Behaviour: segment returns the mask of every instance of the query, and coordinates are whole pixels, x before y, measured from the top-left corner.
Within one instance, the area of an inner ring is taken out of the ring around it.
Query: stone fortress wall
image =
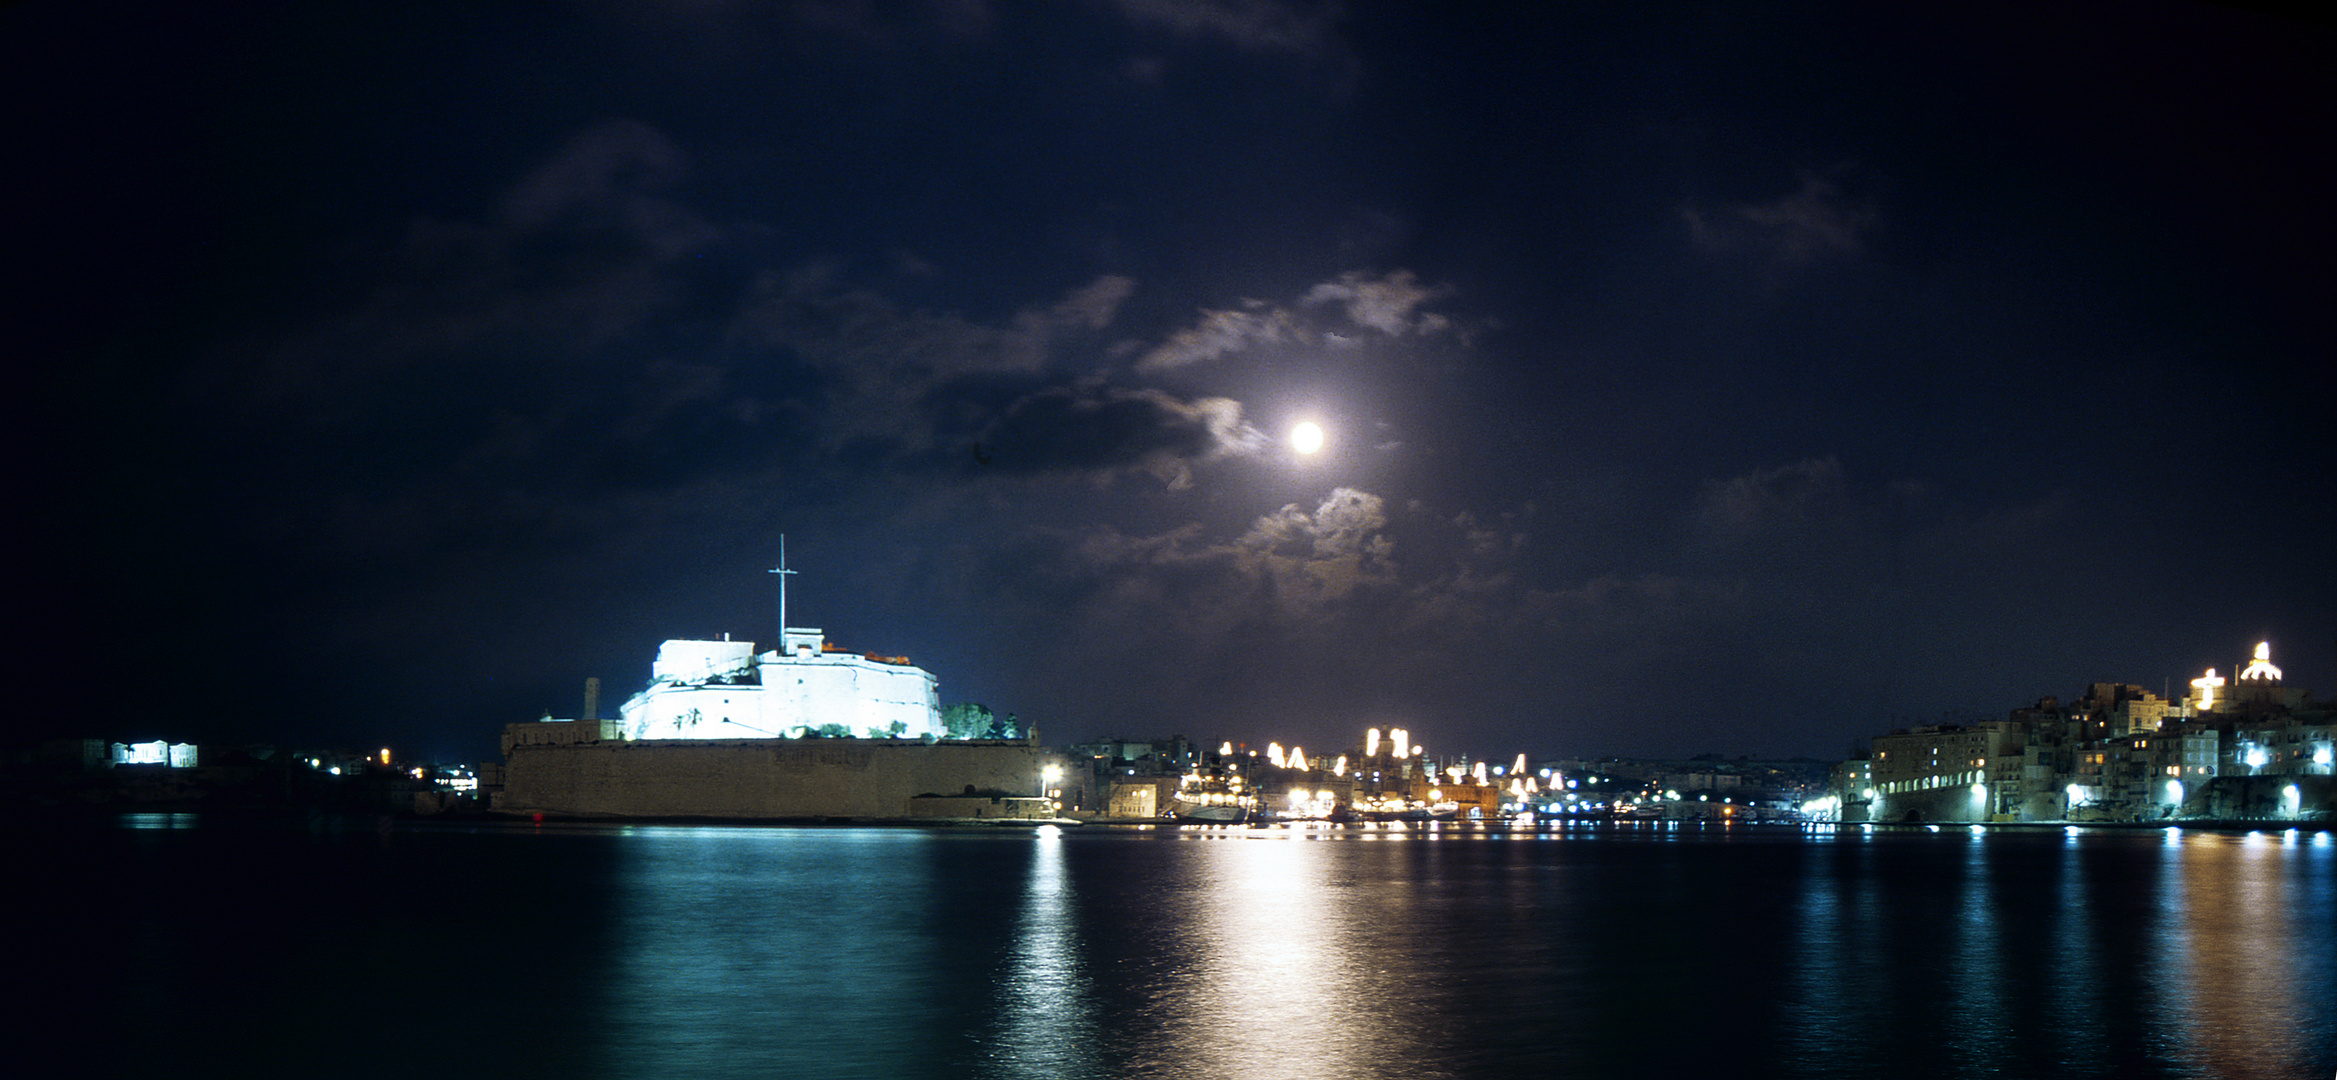
[[[774,819],[851,818],[887,820],[910,818],[910,799],[922,795],[961,795],[969,786],[983,793],[1037,794],[1039,747],[1025,740],[941,741],[870,739],[744,739],[736,740],[620,740],[535,743],[507,741],[505,785],[497,809],[576,816]]]

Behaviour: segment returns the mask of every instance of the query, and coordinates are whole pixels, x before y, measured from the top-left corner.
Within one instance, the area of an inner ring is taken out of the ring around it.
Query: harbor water
[[[1652,1077],[2329,1077],[2337,1072],[2337,838],[2320,831],[1666,829],[1652,826],[913,829],[396,823],[354,818],[272,823],[150,813],[47,831],[30,845],[34,902],[20,983],[38,991],[24,1031],[70,1052],[65,1075],[976,1078]]]

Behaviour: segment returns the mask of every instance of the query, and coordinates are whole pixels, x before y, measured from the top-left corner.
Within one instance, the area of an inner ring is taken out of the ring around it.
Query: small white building
[[[625,739],[641,740],[794,737],[834,725],[859,738],[923,738],[944,736],[936,677],[902,657],[845,652],[828,643],[820,629],[785,627],[781,648],[758,654],[748,641],[668,640],[660,647],[649,686],[622,706],[620,728]]]

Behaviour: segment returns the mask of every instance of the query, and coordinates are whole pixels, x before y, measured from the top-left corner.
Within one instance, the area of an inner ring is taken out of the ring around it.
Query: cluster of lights
[[[1352,793],[1302,785],[1283,792],[1281,780],[1253,776],[1250,788],[1262,797],[1271,789],[1276,808],[1295,818],[1336,816],[1345,803],[1354,811],[1373,816],[1442,815],[1455,812],[1496,790],[1501,792],[1504,809],[1526,811],[1546,785],[1532,774],[1524,753],[1506,768],[1486,762],[1428,766],[1423,745],[1413,742],[1406,728],[1366,729],[1362,761],[1351,761],[1347,755],[1307,755],[1302,748],[1271,741],[1263,751],[1239,751],[1229,739],[1220,745],[1219,756],[1226,759],[1246,758],[1282,772],[1330,774],[1360,785]],[[1199,770],[1183,776],[1178,798],[1187,802],[1207,804],[1238,800],[1246,803],[1238,760],[1224,760],[1205,778]],[[1378,790],[1399,769],[1409,783],[1434,783],[1434,789],[1412,788],[1411,793]],[[1496,809],[1490,799],[1481,808],[1488,814]],[[1540,774],[1558,783],[1549,769]]]

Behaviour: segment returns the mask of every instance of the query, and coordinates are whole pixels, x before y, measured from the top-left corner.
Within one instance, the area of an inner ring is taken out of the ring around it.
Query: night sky
[[[655,2],[164,5],[33,1],[0,10],[15,347],[22,655],[16,734],[286,742],[483,760],[506,722],[578,714],[591,675],[611,716],[668,637],[771,638],[784,533],[791,622],[934,671],[943,697],[1017,714],[1052,744],[1108,734],[1340,748],[1369,725],[1404,726],[1434,754],[1846,756],[1853,740],[1910,724],[1973,721],[2102,680],[2181,690],[2269,638],[2291,684],[2337,691],[2331,418],[2336,54],[2325,27],[2187,3],[1551,5],[1196,0]],[[1313,456],[1288,439],[1302,419],[1328,432]]]

